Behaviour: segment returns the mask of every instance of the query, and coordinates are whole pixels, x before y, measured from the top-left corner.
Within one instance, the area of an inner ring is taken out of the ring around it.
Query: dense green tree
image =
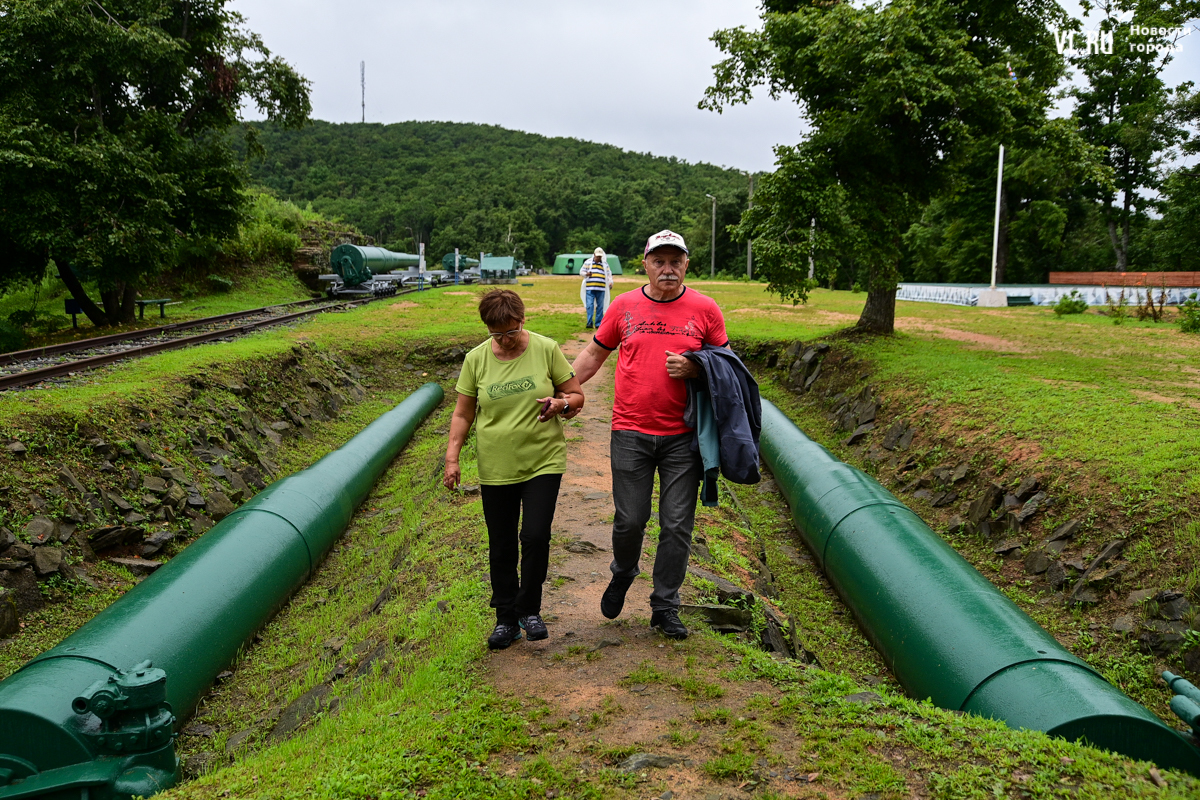
[[[1137,28],[1183,30],[1186,23],[1200,15],[1200,3],[1195,0],[1105,0],[1083,3],[1085,9],[1098,15],[1096,46],[1088,47],[1086,37],[1076,36],[1073,62],[1087,82],[1072,92],[1077,102],[1075,113],[1086,140],[1107,149],[1107,163],[1115,174],[1112,183],[1092,183],[1091,194],[1102,203],[1102,217],[1112,246],[1112,268],[1121,272],[1130,267],[1130,235],[1136,218],[1145,218],[1155,205],[1154,194],[1163,187],[1163,165],[1185,133],[1171,112],[1171,93],[1160,74],[1173,57],[1171,47],[1182,37],[1180,33],[1158,34],[1130,33]],[[1186,93],[1190,83],[1180,88]]]
[[[932,197],[947,186],[966,149],[987,132],[1002,135],[1017,124],[1037,83],[1054,80],[1058,68],[1031,45],[1048,41],[1045,22],[1062,14],[1052,1],[1023,4],[895,1],[888,4],[769,2],[764,7],[762,31],[751,32],[741,28],[716,32],[713,39],[729,57],[716,66],[714,83],[701,106],[719,110],[725,105],[747,102],[755,87],[765,85],[774,98],[786,94],[796,98],[812,128],[799,146],[778,148],[781,170],[764,181],[765,194],[746,217],[759,223],[743,232],[753,236],[773,288],[785,296],[801,296],[807,276],[799,260],[807,246],[803,232],[815,217],[823,249],[833,249],[864,265],[868,276],[868,299],[858,326],[879,333],[893,330],[896,283],[904,250],[903,235]],[[1010,80],[1004,63],[1015,58],[1014,41],[1032,54],[1018,63],[1039,78],[1023,89]],[[799,183],[797,192],[775,185],[789,179]],[[794,233],[784,240],[758,241],[785,231]],[[787,200],[785,204],[762,208],[774,198]],[[779,177],[786,163],[789,178]]]
[[[224,132],[236,123],[239,105],[248,98],[279,125],[302,125],[310,110],[307,82],[282,61],[271,56],[259,38],[244,28],[241,16],[226,10],[222,0],[0,0],[0,233],[0,246],[9,265],[0,281],[38,279],[51,259],[94,325],[132,320],[137,285],[146,277],[173,266],[188,248],[234,235],[244,201],[243,172]],[[83,290],[84,281],[96,282],[103,310]]]
[[[557,252],[591,251],[597,245],[624,258],[640,255],[647,237],[666,227],[687,235],[697,265],[702,258],[707,273],[711,205],[704,195],[718,195],[718,270],[744,268],[744,248],[724,230],[746,204],[747,177],[734,170],[623,151],[616,147],[564,138],[552,138],[490,126],[457,123],[337,124],[318,122],[301,130],[286,130],[270,123],[253,126],[266,157],[251,160],[253,178],[281,195],[330,216],[341,217],[392,248],[411,252],[423,241],[434,260],[457,247],[464,253],[490,252],[516,256],[534,266],[547,266]]]
[[[1103,165],[1104,149],[1087,144],[1080,135],[1075,121],[1069,118],[1047,119],[1039,112],[1030,123],[1017,125],[1007,134],[996,265],[997,282],[1045,282],[1049,271],[1061,269],[1072,200],[1084,199],[1084,185],[1107,185],[1112,171]],[[967,149],[947,188],[926,206],[920,219],[904,235],[910,251],[909,278],[926,281],[977,282],[990,280],[996,194],[997,140],[986,136]]]
[[[1162,217],[1155,228],[1153,248],[1157,265],[1164,270],[1200,271],[1200,164],[1178,167],[1163,181],[1162,190],[1164,200]],[[1179,125],[1190,127],[1194,131],[1200,127],[1200,91],[1180,95],[1173,109]],[[1182,146],[1183,155],[1194,157],[1200,155],[1200,136],[1194,136]]]

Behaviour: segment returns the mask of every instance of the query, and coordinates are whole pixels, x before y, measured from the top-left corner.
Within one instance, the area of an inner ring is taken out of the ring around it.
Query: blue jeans
[[[612,431],[610,451],[615,512],[612,536],[613,560],[610,569],[614,577],[632,579],[641,573],[639,563],[646,524],[650,518],[654,473],[659,475],[659,538],[653,573],[653,591],[650,597],[651,610],[677,609],[680,604],[679,590],[685,578],[690,556],[698,489],[702,472],[699,454],[691,449],[693,433],[659,436],[624,430]]]
[[[586,326],[599,328],[603,319],[605,291],[602,289],[588,289],[585,294],[585,298],[587,317]]]

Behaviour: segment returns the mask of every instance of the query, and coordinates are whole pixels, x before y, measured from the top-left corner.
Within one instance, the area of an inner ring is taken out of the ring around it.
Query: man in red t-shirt
[[[699,376],[699,368],[681,353],[700,349],[704,343],[725,347],[728,342],[721,310],[713,300],[682,285],[688,262],[688,250],[682,237],[667,229],[648,238],[643,262],[650,284],[614,298],[592,342],[576,359],[573,366],[581,384],[593,377],[612,351],[619,348],[612,419],[611,458],[614,506],[612,579],[601,600],[601,611],[609,620],[620,615],[628,589],[638,574],[645,526],[650,517],[654,472],[659,474],[659,539],[653,574],[651,625],[670,638],[685,639],[689,633],[678,617],[679,589],[686,575],[702,468],[698,451],[692,449],[693,433],[683,420],[686,403],[686,379]]]

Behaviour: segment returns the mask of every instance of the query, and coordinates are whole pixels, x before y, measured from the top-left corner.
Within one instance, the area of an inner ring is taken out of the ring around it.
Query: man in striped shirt
[[[607,296],[613,284],[612,276],[603,249],[598,247],[594,252],[593,258],[579,271],[583,282],[584,303],[587,315],[586,329],[599,328],[603,318]]]

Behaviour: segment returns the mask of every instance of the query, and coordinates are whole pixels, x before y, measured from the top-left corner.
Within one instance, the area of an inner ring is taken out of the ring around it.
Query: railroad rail
[[[0,367],[61,354],[88,350],[143,338],[148,338],[269,312],[275,309],[291,308],[316,304],[326,302],[324,298],[320,298],[275,305],[190,320],[177,323],[96,337],[0,354]]]
[[[273,310],[307,306],[315,307],[220,328],[188,336],[167,339],[72,360],[0,375],[0,391],[21,387],[73,374],[120,361],[240,335],[327,311],[353,307],[375,300],[369,297],[334,303],[325,303],[325,299],[311,300],[264,307],[151,328],[4,354],[0,358],[0,368],[70,353],[85,352],[143,339],[167,336],[186,330],[267,314]],[[397,291],[396,296],[417,291],[417,289]]]

